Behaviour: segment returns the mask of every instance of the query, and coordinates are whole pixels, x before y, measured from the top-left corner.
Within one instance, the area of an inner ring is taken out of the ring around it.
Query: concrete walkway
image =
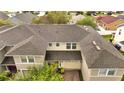
[[[65,81],[80,81],[79,72],[78,70],[66,70],[64,74],[63,75]]]

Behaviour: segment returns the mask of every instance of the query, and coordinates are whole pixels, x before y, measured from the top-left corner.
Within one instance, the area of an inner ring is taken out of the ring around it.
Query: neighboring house
[[[119,44],[121,48],[119,49],[122,51],[124,51],[124,24],[117,26],[117,30],[115,34],[113,43],[115,44]]]
[[[26,70],[27,71],[29,67],[36,66],[41,66],[41,67],[46,63],[52,64],[57,62],[60,66],[67,70],[81,70],[83,77],[84,80],[111,80],[115,81],[117,80],[121,80],[122,77],[124,73],[124,56],[108,42],[105,41],[93,28],[85,26],[85,27],[82,26],[61,24],[61,25],[54,24],[54,25],[47,24],[47,25],[43,24],[45,25],[19,25],[0,32],[0,61],[1,65],[0,67],[1,71],[5,70],[9,70],[14,73],[18,72],[19,73],[23,74]]]
[[[6,13],[2,12],[0,12],[0,19],[7,20],[9,17]]]
[[[123,24],[124,22],[124,20],[117,17],[111,16],[100,16],[96,18],[98,25],[99,25],[105,29],[106,30],[112,30],[112,31],[117,29],[117,26]]]
[[[37,16],[31,13],[17,13],[16,15],[8,19],[12,22],[12,23],[17,25],[22,24],[31,24],[33,19],[37,17]]]

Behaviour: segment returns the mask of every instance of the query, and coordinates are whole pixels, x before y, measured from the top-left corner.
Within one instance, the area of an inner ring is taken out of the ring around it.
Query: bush
[[[64,80],[61,74],[60,74],[56,71],[57,67],[57,64],[53,64],[51,65],[45,64],[42,68],[40,67],[34,67],[29,69],[29,73],[28,71],[27,74],[24,76],[19,78],[18,80],[23,80],[23,81],[27,80],[25,81],[29,80],[30,82],[30,80],[34,81],[38,80],[43,81],[59,81]]]
[[[64,68],[61,68],[61,74],[65,73],[64,72]]]
[[[5,71],[1,73],[0,76],[0,81],[10,80],[11,75],[12,76],[11,72],[7,71]]]
[[[124,81],[124,76],[123,74],[121,81]]]

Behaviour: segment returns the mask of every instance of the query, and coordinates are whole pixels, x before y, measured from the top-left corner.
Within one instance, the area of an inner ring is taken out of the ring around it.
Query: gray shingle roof
[[[51,42],[78,42],[86,36],[88,35],[88,32],[84,30],[84,27],[83,29],[76,25],[66,25],[62,24],[60,25],[52,24],[54,25],[48,24],[44,24],[42,25],[29,25],[29,27],[35,31],[37,33],[48,41]]]
[[[32,35],[34,35],[30,32],[32,31],[28,31],[30,30],[23,25],[18,25],[20,26],[11,27],[11,28],[0,32],[0,42],[1,40],[7,45],[12,46],[20,42],[25,39],[26,39]]]
[[[115,68],[116,67],[120,67],[118,68],[124,67],[124,57],[118,50],[114,48],[115,47],[110,44],[112,43],[106,42],[100,35],[99,36],[95,30],[94,32],[92,28],[88,28],[90,29],[89,31],[91,32],[86,38],[82,39],[81,43],[80,41],[81,50],[84,56],[86,61],[89,68],[99,68],[103,67],[104,68],[111,67]],[[101,49],[102,50],[97,50],[97,49],[93,44],[92,42],[95,41],[97,44]]]
[[[4,42],[6,46],[7,45],[11,45],[15,46],[6,54],[6,56],[15,55],[45,55],[46,53],[46,49],[49,41],[50,42],[79,42],[81,47],[81,52],[83,55],[86,61],[89,68],[110,68],[108,67],[115,68],[120,68],[124,67],[124,56],[117,50],[108,42],[107,42],[94,30],[90,27],[88,27],[88,30],[85,30],[84,27],[80,27],[75,25],[50,25],[46,24],[48,25],[22,25],[11,28],[9,30],[1,32],[0,35],[0,40]],[[94,47],[93,43],[94,40],[97,44],[101,49],[102,50],[97,50],[95,46]],[[63,55],[62,57],[60,53],[60,58],[63,58]],[[56,53],[58,56],[59,54],[58,52],[58,54]],[[56,57],[54,56],[55,57],[50,57],[52,58]],[[71,56],[70,54],[69,56]]]
[[[2,31],[12,27],[13,26],[8,25],[4,25],[6,26],[1,26],[0,29],[0,31]]]
[[[82,60],[81,53],[80,51],[47,51],[46,54],[45,60]]]

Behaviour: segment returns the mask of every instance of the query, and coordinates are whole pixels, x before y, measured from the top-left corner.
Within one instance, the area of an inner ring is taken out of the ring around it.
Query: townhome
[[[65,24],[58,25],[56,24],[52,24],[32,25],[27,24],[23,25],[20,25],[12,27],[8,29],[6,29],[0,32],[0,62],[1,66],[0,67],[0,71],[8,70],[14,73],[23,73],[28,70],[29,66],[30,67],[36,66],[41,67],[46,63],[52,64],[57,63],[62,67],[67,70],[80,70],[82,74],[84,80],[108,80],[117,81],[121,80],[122,77],[124,73],[124,56],[116,49],[114,47],[111,43],[107,42],[92,28],[88,26],[69,25]]]

